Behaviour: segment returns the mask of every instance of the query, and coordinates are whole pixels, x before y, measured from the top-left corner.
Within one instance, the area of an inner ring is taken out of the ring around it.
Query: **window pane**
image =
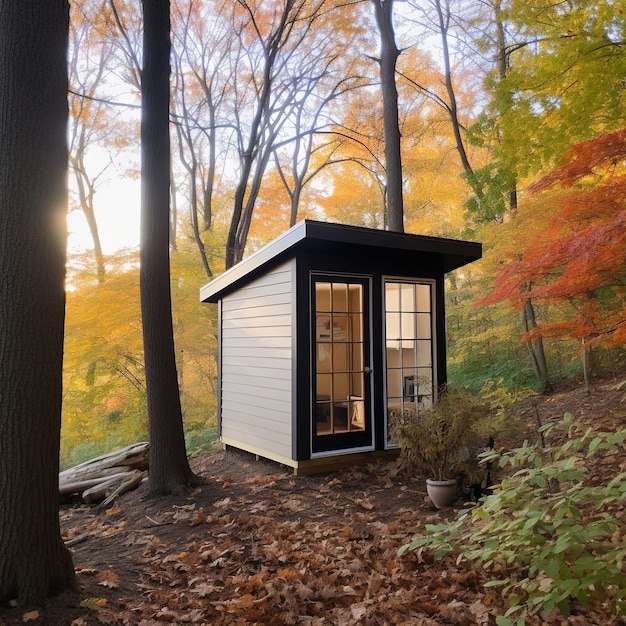
[[[356,373],[351,373],[351,396],[363,397],[364,393],[363,374],[360,372]]]
[[[410,342],[406,342],[410,347],[402,350],[402,365],[403,369],[410,369],[414,368],[418,365],[416,352],[415,345],[416,342],[412,341]]]
[[[400,311],[400,287],[398,283],[386,283],[385,288],[385,298],[386,308],[387,312],[392,311]]]
[[[421,340],[416,342],[417,344],[417,364],[419,367],[430,366],[432,365],[431,342],[426,340]]]
[[[401,284],[401,298],[400,307],[402,311],[415,311],[415,285],[411,284]]]
[[[363,318],[362,314],[358,313],[352,313],[349,320],[351,329],[350,338],[351,341],[363,341]]]
[[[430,314],[426,313],[419,313],[416,315],[417,321],[417,333],[416,338],[421,339],[431,339],[431,318]]]
[[[319,311],[328,312],[331,310],[330,305],[330,283],[317,282],[315,286],[316,310]]]
[[[417,300],[417,304],[415,310],[421,312],[431,312],[431,285],[416,285]]]
[[[332,348],[333,350],[333,372],[344,372],[349,369],[348,352],[348,344],[344,343],[334,343]]]
[[[316,366],[316,371],[319,373],[330,373],[332,370],[332,358],[331,349],[329,344],[321,343],[317,342],[316,345],[316,357],[317,361]]]
[[[387,340],[396,340],[400,339],[400,313],[393,313],[387,312],[386,317],[386,336]]]
[[[332,374],[317,374],[316,379],[316,395],[318,400],[331,400],[332,384]]]
[[[335,373],[333,376],[333,402],[345,401],[347,400],[350,392],[350,381],[348,373]]]
[[[402,377],[401,370],[394,369],[393,371],[388,369],[387,374],[387,394],[389,399],[396,398],[400,398],[402,394]]]
[[[352,345],[352,371],[363,371],[363,355],[364,349],[362,343],[356,343]]]
[[[348,312],[348,301],[347,294],[348,286],[344,283],[332,283],[332,310],[336,312]]]
[[[415,339],[415,314],[412,312],[404,312],[404,310],[401,314],[401,336],[403,340],[411,339]]]

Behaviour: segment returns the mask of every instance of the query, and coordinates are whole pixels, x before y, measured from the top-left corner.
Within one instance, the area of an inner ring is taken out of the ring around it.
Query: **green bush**
[[[561,422],[541,427],[539,440],[534,446],[525,441],[521,447],[502,454],[491,451],[481,455],[483,462],[496,461],[511,472],[478,506],[460,511],[452,522],[426,526],[429,535],[418,537],[400,549],[400,553],[423,546],[433,549],[437,559],[450,552],[458,555],[457,561],[468,560],[480,563],[493,577],[486,587],[500,587],[510,604],[509,611],[496,619],[498,626],[523,625],[527,616],[557,608],[565,617],[570,614],[572,601],[577,601],[583,605],[607,604],[617,616],[626,614],[625,564],[626,542],[619,530],[624,523],[615,517],[614,509],[626,500],[626,472],[607,478],[604,485],[592,486],[586,482],[586,463],[601,451],[613,449],[626,441],[626,430],[610,433],[597,433],[590,429],[578,434],[568,413]],[[543,443],[549,436],[565,432],[565,443],[544,447]]]
[[[111,451],[110,446],[108,446],[107,442],[83,442],[72,449],[68,455],[61,460],[61,470],[67,469],[107,453]]]
[[[217,428],[214,426],[198,426],[198,427],[185,430],[185,438],[186,448],[188,456],[192,457],[203,451],[213,450],[216,446],[217,440]]]

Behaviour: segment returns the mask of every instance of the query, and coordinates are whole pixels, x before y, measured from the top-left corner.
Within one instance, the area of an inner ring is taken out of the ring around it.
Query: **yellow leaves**
[[[105,606],[107,604],[107,600],[104,598],[87,598],[80,603],[80,606],[94,611]]]
[[[102,536],[111,536],[116,535],[122,532],[127,528],[128,522],[123,520],[115,524],[114,524],[106,528],[101,532]]]

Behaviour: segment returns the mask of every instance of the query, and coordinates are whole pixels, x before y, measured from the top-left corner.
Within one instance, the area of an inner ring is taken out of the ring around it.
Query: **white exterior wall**
[[[223,442],[278,460],[288,461],[292,456],[292,343],[295,324],[295,260],[290,260],[226,297],[222,299],[221,320],[221,434]]]

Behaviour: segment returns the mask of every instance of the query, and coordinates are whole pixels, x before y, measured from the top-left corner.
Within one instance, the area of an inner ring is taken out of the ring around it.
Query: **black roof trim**
[[[444,272],[449,272],[482,257],[482,247],[480,243],[381,230],[341,224],[305,220],[300,222],[259,250],[224,272],[200,289],[200,300],[204,302],[216,302],[226,293],[233,291],[259,273],[262,268],[270,268],[288,258],[293,258],[297,250],[306,246],[310,250],[323,243],[324,248],[349,246],[367,248],[374,252],[393,251],[397,252],[437,257]]]

